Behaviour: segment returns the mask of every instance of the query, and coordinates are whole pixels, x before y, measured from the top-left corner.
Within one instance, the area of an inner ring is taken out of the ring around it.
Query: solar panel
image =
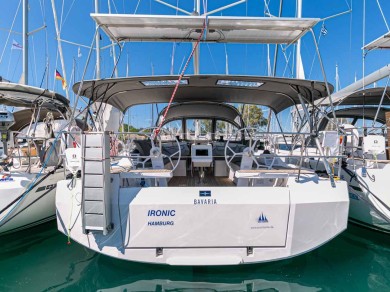
[[[207,29],[201,41],[206,42],[239,43],[260,43],[289,44],[294,42],[300,38],[309,30],[318,23],[319,19],[264,17],[233,17],[211,16],[207,17],[203,16],[147,15],[105,14],[91,14],[91,16],[102,28],[112,40],[125,41],[148,41],[165,42],[169,41],[192,42],[197,41],[206,22]]]

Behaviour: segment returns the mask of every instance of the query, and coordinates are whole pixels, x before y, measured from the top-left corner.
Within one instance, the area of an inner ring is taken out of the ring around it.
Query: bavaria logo
[[[206,190],[208,191],[202,190],[200,191],[199,192],[199,196],[202,197],[211,197],[211,191]]]
[[[258,223],[268,223],[268,220],[266,216],[262,213],[258,219]]]

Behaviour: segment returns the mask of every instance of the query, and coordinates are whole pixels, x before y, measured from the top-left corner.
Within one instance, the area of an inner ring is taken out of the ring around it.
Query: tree
[[[138,132],[141,130],[139,129],[138,129],[132,126],[132,125],[125,124],[121,125],[123,126],[123,132]]]
[[[246,105],[241,105],[238,107],[238,111],[242,113],[242,117],[247,127],[263,127],[267,125],[268,121],[268,119],[264,117],[263,113],[261,108],[256,105],[252,105],[244,104]]]

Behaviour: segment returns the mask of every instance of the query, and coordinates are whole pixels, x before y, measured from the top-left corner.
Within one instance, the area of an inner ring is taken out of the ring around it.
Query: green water
[[[56,230],[55,221],[34,229],[0,238],[0,291],[92,291],[108,289],[112,291],[221,291],[390,291],[390,236],[360,228],[352,225],[343,234],[321,248],[304,255],[284,261],[262,264],[228,267],[174,267],[134,263],[116,260],[93,252],[75,243],[66,245],[67,238]]]

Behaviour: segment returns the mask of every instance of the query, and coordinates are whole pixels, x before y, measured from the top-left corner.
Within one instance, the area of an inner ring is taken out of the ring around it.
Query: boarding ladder
[[[101,231],[105,236],[111,228],[111,217],[110,198],[109,200],[111,178],[110,171],[110,137],[108,132],[98,132],[94,133],[82,134],[82,222],[83,232],[87,233],[90,231]]]

